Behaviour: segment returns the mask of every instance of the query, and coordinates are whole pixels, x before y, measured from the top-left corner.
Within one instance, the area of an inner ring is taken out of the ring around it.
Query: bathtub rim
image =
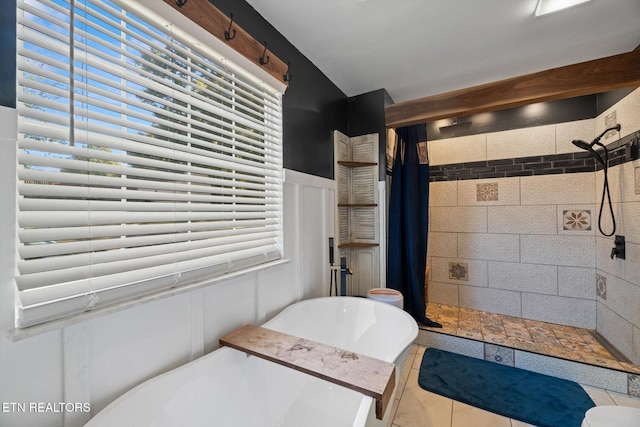
[[[419,332],[419,328],[415,319],[407,312],[393,305],[383,302],[368,298],[349,296],[324,296],[305,299],[292,303],[285,307],[273,317],[261,325],[262,327],[269,328],[269,325],[275,323],[281,317],[286,316],[287,312],[296,310],[306,305],[313,305],[322,304],[330,300],[334,301],[337,299],[342,302],[358,304],[371,304],[378,308],[403,317],[408,321],[412,331],[408,334],[407,338],[398,345],[398,352],[396,358],[415,342]],[[331,343],[324,343],[331,345]]]

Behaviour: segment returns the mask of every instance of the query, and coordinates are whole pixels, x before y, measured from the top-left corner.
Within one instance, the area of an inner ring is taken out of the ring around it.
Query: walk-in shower
[[[609,128],[604,131],[590,143],[580,140],[573,140],[572,143],[579,148],[589,151],[594,158],[603,166],[604,180],[603,189],[598,218],[598,226],[599,230],[603,235],[608,237],[614,235],[616,230],[616,223],[609,189],[608,178],[608,168],[609,152],[605,145],[600,142],[600,139],[608,132],[614,130],[619,132],[621,128],[620,124],[617,124],[616,126]],[[602,215],[605,198],[605,194],[607,198],[612,221],[612,231],[609,233],[605,233],[602,228]],[[594,145],[601,147],[604,151],[604,158],[599,152],[594,149]]]

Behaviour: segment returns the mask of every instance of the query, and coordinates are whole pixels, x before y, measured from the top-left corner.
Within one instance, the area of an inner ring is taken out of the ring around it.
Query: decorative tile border
[[[587,231],[591,230],[591,210],[563,210],[562,217],[563,215],[563,230],[576,231]]]
[[[513,367],[515,364],[515,350],[511,348],[504,347],[492,344],[484,343],[484,360],[493,362]]]
[[[595,159],[586,150],[572,153],[493,160],[430,166],[430,181],[451,181],[475,179],[484,179],[569,173],[592,172],[603,169],[602,165],[596,163]],[[630,161],[627,151],[629,142],[635,137],[635,132],[607,145],[609,152],[609,167],[616,166]],[[636,194],[640,194],[640,190],[638,182],[638,168],[636,168]]]
[[[468,274],[468,263],[459,263],[449,262],[449,279],[459,280],[464,281],[469,281]]]
[[[596,293],[597,297],[599,297],[605,300],[606,300],[606,293],[607,281],[606,277],[596,273]]]
[[[486,183],[484,184],[476,184],[476,193],[478,202],[487,201],[498,201],[498,183]]]

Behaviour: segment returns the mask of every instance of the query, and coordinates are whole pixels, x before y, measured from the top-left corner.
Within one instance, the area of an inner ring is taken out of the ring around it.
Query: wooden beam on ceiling
[[[640,49],[631,52],[557,68],[436,95],[394,104],[385,109],[385,123],[388,128],[393,128],[490,111],[505,109],[535,103],[594,94],[627,87],[640,87]]]

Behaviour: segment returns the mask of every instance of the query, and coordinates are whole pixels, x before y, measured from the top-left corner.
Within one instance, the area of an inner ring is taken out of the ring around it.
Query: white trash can
[[[387,288],[375,288],[368,291],[367,298],[390,304],[395,306],[403,310],[403,297],[402,293],[396,290]]]
[[[625,427],[640,426],[640,409],[638,408],[620,406],[606,405],[594,407],[588,410],[582,423],[582,427]]]

